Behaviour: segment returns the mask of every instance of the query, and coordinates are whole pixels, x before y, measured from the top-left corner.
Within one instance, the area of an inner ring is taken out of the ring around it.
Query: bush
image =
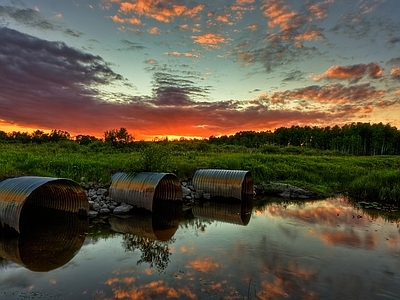
[[[163,144],[152,144],[142,150],[141,151],[141,155],[139,161],[139,167],[140,171],[155,172],[166,172],[170,171],[171,167],[171,158],[172,152],[169,145]]]

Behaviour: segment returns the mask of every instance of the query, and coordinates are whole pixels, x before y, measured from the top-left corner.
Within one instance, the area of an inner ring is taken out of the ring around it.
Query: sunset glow
[[[67,131],[73,136],[84,134],[102,137],[105,130],[124,127],[138,140],[197,138],[233,134],[240,131],[263,131],[295,125],[304,126],[339,126],[354,122],[385,123],[400,128],[400,41],[398,15],[400,4],[397,0],[363,0],[352,2],[341,0],[279,0],[193,1],[129,0],[59,1],[52,3],[42,0],[4,1],[0,2],[0,130],[7,132],[57,129]]]

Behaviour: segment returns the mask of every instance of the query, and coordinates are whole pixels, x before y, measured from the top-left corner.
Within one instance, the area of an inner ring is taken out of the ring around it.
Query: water
[[[400,243],[399,216],[355,207],[344,198],[337,197],[319,201],[282,203],[272,202],[261,205],[257,202],[240,204],[208,203],[183,213],[180,207],[163,206],[152,214],[140,212],[129,218],[109,218],[104,224],[91,222],[63,213],[50,219],[35,212],[36,220],[29,220],[19,236],[1,233],[0,246],[0,255],[7,258],[0,261],[0,298],[9,299],[167,299],[398,299],[400,291]],[[50,223],[34,226],[44,220]]]

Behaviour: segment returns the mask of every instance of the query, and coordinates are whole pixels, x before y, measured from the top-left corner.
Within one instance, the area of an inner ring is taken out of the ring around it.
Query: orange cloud
[[[240,5],[253,4],[255,0],[236,0],[235,3],[236,5]]]
[[[322,79],[328,79],[351,80],[358,80],[365,76],[369,76],[371,78],[378,78],[383,75],[383,71],[378,63],[371,63],[369,64],[360,64],[348,66],[333,66],[329,68],[326,72],[318,76],[314,77],[314,81],[318,81]],[[400,67],[399,70],[400,72]]]
[[[246,28],[252,31],[254,31],[258,30],[258,25],[256,24],[250,24],[252,25],[248,25]]]
[[[289,6],[282,4],[282,1],[278,0],[264,0],[264,3],[261,8],[265,16],[269,18],[268,22],[268,26],[272,27],[279,26],[282,30],[286,30],[296,28],[300,26],[296,21],[298,18],[298,14],[294,11],[290,10]]]
[[[400,77],[400,68],[394,68],[390,71],[390,75],[394,76],[395,77]]]
[[[318,19],[322,19],[326,17],[327,15],[327,5],[330,4],[334,3],[334,0],[327,0],[327,1],[316,3],[309,6],[309,10],[311,14],[311,15]]]
[[[154,281],[147,284],[143,284],[137,287],[135,286],[121,286],[121,284],[125,282],[112,281],[109,285],[113,286],[112,289],[115,297],[111,299],[130,299],[134,300],[145,299],[150,299],[163,297],[164,298],[177,298],[184,297],[195,300],[198,297],[186,287],[182,288],[169,287],[163,280],[157,280],[159,281]],[[119,284],[115,286],[113,285],[117,283]]]
[[[304,40],[308,41],[315,40],[320,40],[325,38],[323,34],[318,30],[314,29],[309,29],[304,32],[299,34],[294,38],[297,40]]]
[[[226,43],[226,39],[221,35],[220,34],[208,33],[210,34],[206,34],[198,36],[191,36],[195,43],[198,43],[202,45],[203,46],[211,48],[219,48],[220,46],[220,44]]]
[[[159,34],[161,33],[159,29],[156,27],[151,27],[153,28],[149,28],[148,31],[149,33],[154,35]]]
[[[122,24],[126,23],[134,25],[140,25],[141,23],[140,19],[134,17],[130,18],[121,18],[117,15],[115,15],[110,18],[116,23]]]
[[[183,5],[177,5],[160,0],[139,0],[132,2],[120,0],[109,0],[110,4],[115,3],[119,4],[119,12],[125,14],[133,14],[137,16],[143,16],[154,19],[161,22],[167,23],[171,22],[174,18],[179,17],[183,17],[196,18],[199,13],[204,9],[205,5],[201,4],[190,7]]]
[[[211,258],[206,258],[202,260],[200,259],[193,261],[189,262],[189,263],[186,267],[195,269],[204,273],[209,273],[219,268],[220,267],[218,263],[214,262]]]

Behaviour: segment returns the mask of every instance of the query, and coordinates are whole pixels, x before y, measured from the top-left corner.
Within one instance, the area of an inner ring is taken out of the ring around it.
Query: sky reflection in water
[[[288,203],[271,203],[261,206],[247,206],[207,203],[193,211],[193,215],[175,215],[160,222],[160,216],[151,215],[147,218],[140,218],[112,221],[114,228],[127,233],[112,232],[108,225],[99,228],[99,224],[89,228],[85,241],[74,257],[68,262],[51,271],[43,272],[31,271],[20,263],[3,260],[0,265],[0,297],[12,298],[29,297],[33,298],[90,299],[221,299],[397,299],[400,289],[400,234],[399,223],[389,219],[383,215],[373,217],[360,208],[356,209],[343,198],[338,197],[323,201]],[[160,230],[174,235],[170,239],[154,240]],[[2,235],[2,254],[12,251]],[[246,217],[246,212],[252,211],[250,221]],[[20,240],[19,250],[26,242]],[[242,221],[234,215],[242,215]],[[55,244],[50,237],[49,244]]]

